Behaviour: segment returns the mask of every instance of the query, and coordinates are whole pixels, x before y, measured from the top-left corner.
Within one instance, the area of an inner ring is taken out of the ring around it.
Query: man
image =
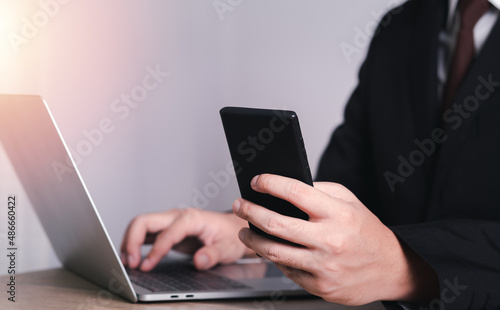
[[[344,123],[335,131],[321,161],[317,176],[314,188],[294,180],[272,175],[257,175],[252,181],[253,189],[287,199],[310,216],[308,222],[285,217],[239,198],[233,205],[233,215],[191,209],[139,216],[129,226],[122,245],[123,260],[129,267],[150,270],[173,247],[195,249],[194,261],[197,268],[206,269],[217,263],[229,262],[253,251],[274,261],[286,275],[310,292],[332,302],[355,305],[378,300],[399,301],[386,306],[412,308],[421,305],[431,309],[498,309],[500,304],[500,125],[500,24],[498,20],[498,2],[475,4],[450,0],[413,0],[389,12],[381,21],[359,75],[359,84],[347,104]],[[265,231],[304,246],[300,248],[269,241],[244,227],[248,220]],[[152,250],[144,261],[140,262],[139,247],[146,241],[148,234],[157,234]],[[462,52],[470,50],[469,61],[464,62]]]

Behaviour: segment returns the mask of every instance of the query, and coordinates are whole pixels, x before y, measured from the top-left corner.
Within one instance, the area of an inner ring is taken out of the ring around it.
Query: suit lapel
[[[479,108],[471,111],[469,116],[465,117],[453,112],[453,122],[449,117],[445,128],[448,139],[442,144],[437,161],[435,180],[433,191],[433,202],[434,206],[429,209],[434,211],[428,215],[428,219],[433,219],[438,217],[439,207],[439,200],[438,196],[442,189],[450,170],[455,164],[456,155],[460,150],[468,136],[472,135],[472,125],[481,112],[481,106],[491,104],[498,104],[498,102],[494,102],[494,97],[498,98],[499,88],[494,95],[483,101],[479,100]],[[491,32],[481,51],[472,64],[453,102],[463,106],[465,101],[472,102],[470,96],[477,98],[476,89],[479,85],[483,85],[491,76],[493,80],[500,81],[500,18],[496,23]],[[483,86],[482,93],[486,92],[487,88]]]

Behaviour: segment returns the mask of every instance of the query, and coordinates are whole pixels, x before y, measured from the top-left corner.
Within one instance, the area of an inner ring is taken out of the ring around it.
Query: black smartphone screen
[[[312,186],[313,182],[300,129],[297,115],[294,111],[230,107],[224,107],[220,112],[223,125],[231,156],[235,169],[237,180],[242,198],[277,212],[281,214],[306,220],[309,216],[304,212],[285,200],[266,194],[258,193],[251,188],[250,183],[254,176],[265,173],[280,175],[296,179]],[[274,240],[284,242],[284,240],[268,234],[249,223],[250,228],[260,234]]]

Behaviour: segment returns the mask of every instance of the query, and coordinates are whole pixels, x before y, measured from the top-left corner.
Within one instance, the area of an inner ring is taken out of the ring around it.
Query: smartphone
[[[296,179],[312,186],[313,182],[302,137],[298,118],[295,112],[286,110],[259,109],[236,107],[224,107],[220,112],[222,122],[234,167],[238,184],[242,198],[287,216],[308,220],[307,214],[290,203],[286,201],[268,194],[258,193],[252,189],[250,183],[254,176],[266,173],[274,174]],[[272,240],[289,243],[279,238],[266,233],[249,223],[250,229]]]

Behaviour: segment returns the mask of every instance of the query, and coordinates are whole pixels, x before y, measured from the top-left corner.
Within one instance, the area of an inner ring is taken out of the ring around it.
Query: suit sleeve
[[[432,301],[427,305],[423,305],[430,309],[500,309],[500,224],[496,221],[474,220],[455,220],[451,219],[426,223],[390,227],[396,235],[419,255],[428,262],[438,275],[440,288],[440,298]]]

